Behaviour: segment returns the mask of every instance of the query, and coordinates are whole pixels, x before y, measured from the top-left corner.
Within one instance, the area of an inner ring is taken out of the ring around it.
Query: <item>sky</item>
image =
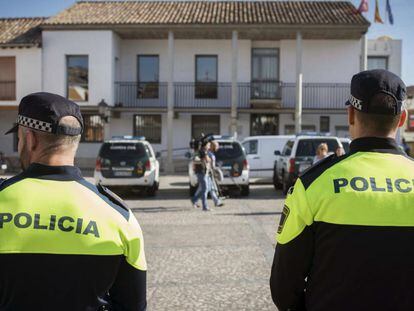
[[[414,85],[414,25],[413,21],[414,17],[414,0],[390,0],[392,10],[394,18],[394,25],[387,24],[378,24],[373,22],[374,18],[375,0],[368,0],[369,4],[369,11],[363,15],[371,22],[371,26],[368,32],[368,39],[374,39],[385,35],[395,39],[403,39],[402,64],[402,78],[407,85]],[[47,16],[53,15],[75,3],[75,0],[0,0],[0,17],[24,17]],[[378,0],[381,16],[384,21],[388,18],[385,12],[386,0]],[[350,0],[357,8],[361,0]]]

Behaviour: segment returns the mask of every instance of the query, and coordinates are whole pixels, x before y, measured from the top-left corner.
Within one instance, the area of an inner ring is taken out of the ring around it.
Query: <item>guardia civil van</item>
[[[122,136],[116,137],[104,142],[101,147],[97,159],[94,174],[95,182],[104,186],[115,187],[123,187],[129,190],[133,190],[137,189],[144,190],[149,196],[154,196],[159,188],[159,163],[157,159],[160,155],[155,153],[150,143],[143,137]]]

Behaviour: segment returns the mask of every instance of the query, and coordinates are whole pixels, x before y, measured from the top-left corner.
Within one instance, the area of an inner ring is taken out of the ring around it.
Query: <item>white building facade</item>
[[[351,76],[367,65],[365,55],[371,55],[372,43],[366,44],[365,34],[370,24],[360,15],[349,16],[351,4],[325,1],[322,8],[309,3],[306,7],[299,6],[278,7],[284,2],[236,2],[231,10],[224,10],[222,2],[207,3],[199,2],[151,3],[152,12],[157,11],[159,16],[148,23],[146,10],[140,2],[105,2],[98,6],[96,2],[81,2],[42,23],[41,43],[25,68],[32,81],[30,87],[20,86],[15,89],[24,94],[40,90],[56,93],[74,100],[81,106],[86,123],[85,133],[78,154],[78,164],[83,167],[92,167],[103,139],[113,136],[126,135],[145,136],[163,156],[164,167],[172,171],[174,160],[187,149],[191,138],[204,133],[235,135],[240,139],[251,135],[290,134],[298,130],[327,132],[340,136],[347,136],[347,119],[344,103],[349,95],[349,84]],[[9,155],[14,155],[11,138],[3,138],[0,150]],[[16,110],[6,114],[1,111],[1,125],[12,123]],[[300,17],[303,9],[316,16],[307,20]],[[401,63],[390,57],[387,64],[401,68]],[[16,106],[20,98],[19,94],[8,106]],[[331,15],[333,7],[344,16]],[[124,11],[119,18],[108,13]],[[193,18],[186,15],[188,11],[194,12]]]

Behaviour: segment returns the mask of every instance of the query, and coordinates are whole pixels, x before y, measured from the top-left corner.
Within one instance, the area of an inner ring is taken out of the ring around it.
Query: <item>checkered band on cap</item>
[[[17,122],[17,124],[36,130],[37,130],[50,133],[52,132],[52,125],[53,124],[42,121],[30,118],[20,115],[18,115]]]
[[[349,99],[349,103],[355,108],[360,111],[362,111],[362,101],[356,98],[352,95],[350,95]]]

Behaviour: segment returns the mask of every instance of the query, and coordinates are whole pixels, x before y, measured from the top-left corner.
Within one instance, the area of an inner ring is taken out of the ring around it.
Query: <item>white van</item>
[[[246,152],[247,158],[250,168],[250,178],[272,178],[273,175],[274,163],[277,157],[274,152],[278,150],[281,152],[286,143],[290,139],[294,139],[295,135],[277,135],[273,136],[267,135],[269,136],[251,136],[246,138],[241,142]]]

